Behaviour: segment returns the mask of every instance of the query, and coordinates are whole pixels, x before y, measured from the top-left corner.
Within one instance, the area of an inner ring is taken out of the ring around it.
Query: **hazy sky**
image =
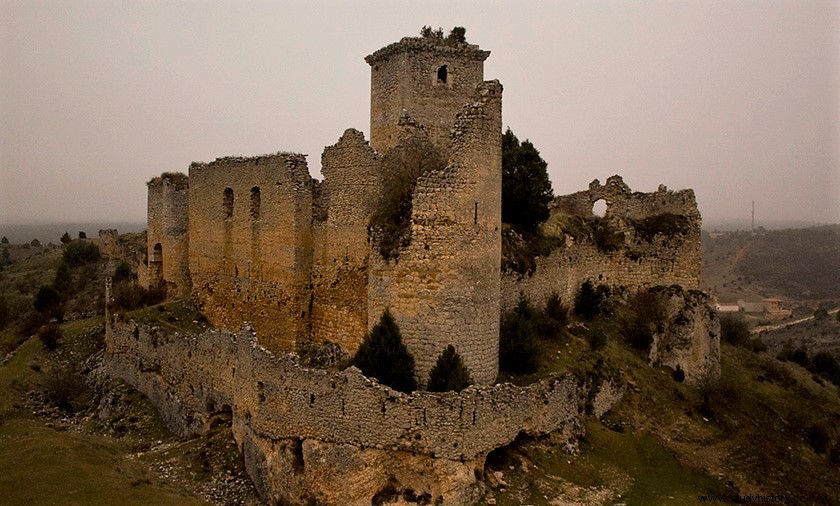
[[[787,219],[840,223],[840,1],[705,1],[425,2],[70,1],[0,0],[0,223],[55,221],[145,221],[145,181],[164,171],[187,171],[190,161],[210,161],[220,156],[293,151],[307,153],[311,173],[320,178],[320,153],[350,126],[369,133],[369,68],[363,56],[406,35],[417,35],[422,25],[467,27],[467,40],[493,52],[485,65],[485,79],[499,79],[504,85],[503,120],[521,139],[530,138],[546,159],[557,195],[585,189],[591,180],[619,173],[634,190],[652,191],[662,182],[672,189],[694,188],[705,220],[749,219],[750,201],[756,200],[758,222]]]

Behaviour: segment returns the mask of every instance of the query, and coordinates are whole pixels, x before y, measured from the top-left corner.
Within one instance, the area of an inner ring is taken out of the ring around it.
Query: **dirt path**
[[[763,331],[767,331],[776,330],[789,327],[795,325],[814,319],[813,315],[806,317],[802,318],[792,321],[779,324],[758,326],[751,330],[751,333],[755,334],[759,333]],[[840,311],[840,307],[829,310],[828,313],[829,315],[833,315]]]

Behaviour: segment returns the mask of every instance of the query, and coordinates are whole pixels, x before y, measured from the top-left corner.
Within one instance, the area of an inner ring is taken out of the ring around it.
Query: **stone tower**
[[[446,147],[456,114],[468,103],[473,100],[476,88],[483,80],[483,62],[491,53],[470,44],[431,37],[407,37],[374,52],[364,59],[371,67],[371,146],[382,154],[397,143],[399,135],[398,122],[404,111],[414,120],[424,126],[432,141],[439,147]]]
[[[148,181],[147,239],[149,287],[165,286],[169,297],[183,297],[189,295],[191,290],[189,266],[188,209],[188,177],[180,173],[165,173]]]
[[[388,151],[419,135],[428,138],[446,159],[446,167],[420,175],[413,192],[410,243],[400,248],[397,258],[383,258],[375,248],[370,254],[368,289],[368,324],[372,327],[387,308],[399,325],[406,345],[415,357],[417,379],[424,384],[439,355],[450,344],[456,348],[477,384],[494,382],[498,372],[501,240],[501,114],[502,86],[496,81],[483,81],[483,63],[490,53],[475,46],[433,37],[406,38],[377,51],[365,59],[372,67],[371,102],[371,145],[387,157]]]

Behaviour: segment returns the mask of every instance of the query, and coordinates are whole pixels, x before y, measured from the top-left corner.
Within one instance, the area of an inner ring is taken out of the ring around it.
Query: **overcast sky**
[[[750,202],[755,199],[758,222],[785,219],[840,223],[840,1],[700,1],[424,2],[60,1],[0,1],[0,224],[57,221],[145,221],[145,181],[164,171],[187,171],[190,161],[210,161],[220,156],[292,151],[307,153],[312,176],[320,178],[320,153],[350,126],[369,133],[369,68],[363,57],[404,36],[416,36],[422,25],[467,27],[467,40],[493,52],[485,64],[485,79],[499,79],[504,86],[503,121],[522,139],[529,137],[547,160],[556,195],[585,189],[590,181],[619,173],[634,190],[653,191],[661,182],[672,189],[694,188],[705,220],[749,219]]]

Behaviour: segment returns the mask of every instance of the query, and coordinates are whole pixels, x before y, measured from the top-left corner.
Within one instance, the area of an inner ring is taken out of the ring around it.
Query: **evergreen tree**
[[[5,236],[3,236],[1,240],[0,238],[0,244],[9,244],[9,241],[7,237]]]
[[[428,390],[433,392],[460,391],[473,383],[469,373],[460,356],[452,345],[448,345],[439,357],[436,364],[430,372]]]
[[[53,286],[60,295],[65,296],[69,294],[73,286],[73,281],[71,272],[68,266],[65,262],[62,262],[58,268],[54,279]]]
[[[62,244],[67,244],[71,242],[73,240],[72,239],[68,232],[66,232],[61,236],[60,240]]]
[[[379,321],[365,337],[354,357],[353,364],[361,370],[367,377],[374,377],[382,383],[396,390],[409,393],[417,389],[417,384],[414,376],[415,364],[414,359],[402,341],[401,335],[398,327],[390,312],[386,309]]]
[[[36,238],[30,242],[30,246],[40,248],[41,246],[41,245],[40,241]]]
[[[519,233],[529,233],[535,231],[538,225],[549,218],[549,205],[554,197],[547,171],[547,164],[541,157],[539,152],[528,139],[521,143],[508,127],[502,138],[502,221],[511,224]]]
[[[82,231],[79,231],[78,236],[79,239],[86,239],[87,237],[86,232]]]

